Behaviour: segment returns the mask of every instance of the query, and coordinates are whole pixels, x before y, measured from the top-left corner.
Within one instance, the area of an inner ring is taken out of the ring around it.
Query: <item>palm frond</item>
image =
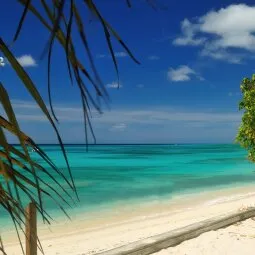
[[[30,4],[31,0],[27,0],[25,4],[23,12],[17,28],[15,33],[13,41],[15,42],[17,40],[22,28],[24,22],[27,14],[28,12],[28,7]]]
[[[0,100],[3,110],[0,116],[0,182],[0,204],[9,214],[13,222],[24,254],[19,231],[24,234],[24,228],[26,213],[24,207],[24,197],[35,204],[44,221],[50,224],[52,219],[45,207],[44,198],[52,199],[67,216],[63,205],[68,206],[75,202],[72,191],[78,196],[69,164],[66,151],[57,128],[58,117],[55,113],[51,91],[52,59],[52,53],[56,44],[61,46],[65,55],[69,77],[71,84],[76,85],[80,93],[83,112],[85,137],[87,145],[89,140],[88,133],[96,143],[96,137],[93,131],[91,120],[91,108],[95,108],[98,112],[102,114],[101,98],[107,106],[109,102],[109,96],[95,64],[88,40],[89,36],[87,32],[84,20],[83,10],[89,10],[99,21],[102,26],[102,32],[113,62],[117,77],[119,82],[119,68],[113,45],[113,40],[117,41],[135,63],[140,64],[122,39],[100,12],[94,1],[90,0],[54,0],[50,1],[44,0],[37,1],[25,0],[17,0],[24,8],[13,38],[13,43],[17,43],[20,36],[28,14],[32,14],[49,33],[48,41],[42,47],[42,56],[47,55],[47,84],[49,103],[49,110],[31,77],[16,59],[10,47],[4,39],[0,37],[0,51],[6,59],[25,88],[27,92],[38,106],[54,130],[62,151],[68,171],[68,176],[60,170],[42,149],[21,129],[6,88],[0,80]],[[77,53],[77,43],[73,36],[76,31],[83,46],[87,62],[81,61],[81,52]],[[6,133],[10,133],[19,140],[20,149],[9,143]],[[29,149],[33,149],[38,156],[46,163],[47,167],[40,165],[30,154]],[[63,179],[71,191],[67,190],[58,178]],[[131,8],[131,0],[122,0],[127,6]],[[0,238],[0,251],[5,254],[4,249]],[[83,4],[81,9],[77,7],[79,1]],[[50,179],[49,183],[44,180],[44,175]],[[38,239],[38,247],[42,250]]]

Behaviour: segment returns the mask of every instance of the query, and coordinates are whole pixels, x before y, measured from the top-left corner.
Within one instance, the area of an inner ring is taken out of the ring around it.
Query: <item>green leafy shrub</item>
[[[237,142],[244,148],[248,150],[248,159],[252,161],[253,162],[255,162],[255,75],[254,73],[251,79],[247,78],[243,79],[243,80],[240,87],[243,96],[242,99],[239,104],[239,110],[243,110],[244,111],[242,119],[236,139]]]

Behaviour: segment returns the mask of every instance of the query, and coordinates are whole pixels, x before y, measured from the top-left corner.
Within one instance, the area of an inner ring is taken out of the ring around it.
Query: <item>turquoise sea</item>
[[[79,196],[80,201],[76,206],[74,210],[84,213],[106,209],[121,203],[126,204],[139,203],[152,200],[170,199],[176,195],[193,193],[213,189],[217,189],[227,187],[239,187],[254,183],[255,185],[255,164],[250,163],[246,158],[246,151],[242,149],[237,145],[184,144],[186,145],[91,145],[86,153],[86,145],[66,145],[66,149]],[[51,145],[45,145],[40,147],[44,150],[60,169],[67,173],[66,166],[59,146]],[[46,197],[44,200],[46,207],[53,215],[61,212],[56,209],[55,203]],[[35,155],[37,154],[32,152],[33,157],[40,163],[47,167],[43,161]],[[52,183],[48,179],[47,182]]]

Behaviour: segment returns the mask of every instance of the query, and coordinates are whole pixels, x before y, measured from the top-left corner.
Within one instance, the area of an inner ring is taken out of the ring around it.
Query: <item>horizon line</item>
[[[208,145],[218,145],[216,144],[223,145],[236,145],[238,144],[233,142],[225,143],[220,143],[202,142],[199,142],[195,143],[95,143],[97,144],[93,143],[89,144],[83,143],[63,143],[64,147],[66,145],[81,145],[88,146],[113,145],[197,145],[201,144]],[[36,145],[61,145],[58,143],[39,143]],[[15,143],[11,144],[14,145],[19,145],[21,144]]]

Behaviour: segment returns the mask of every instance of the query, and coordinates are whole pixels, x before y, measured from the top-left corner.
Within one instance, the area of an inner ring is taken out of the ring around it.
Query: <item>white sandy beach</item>
[[[39,235],[46,255],[65,254],[75,255],[88,254],[93,254],[118,247],[129,243],[162,233],[219,215],[225,214],[242,210],[246,208],[255,206],[255,188],[251,186],[242,188],[234,188],[208,192],[204,193],[176,198],[170,202],[161,202],[144,205],[134,208],[127,208],[103,215],[99,218],[100,213],[90,220],[86,220],[81,217],[76,219],[72,222],[63,220],[61,224],[53,224],[50,229],[44,226],[39,227]],[[216,231],[208,232],[194,239],[185,242],[175,247],[160,251],[159,254],[178,254],[182,255],[187,254],[195,255],[200,254],[210,255],[219,254],[254,254],[255,240],[255,221],[249,219],[241,223]],[[5,244],[6,254],[21,254],[20,248],[17,242],[13,237],[13,232],[2,234]]]
[[[168,254],[175,255],[202,255],[206,254],[215,255],[240,255],[238,254],[247,255],[254,255],[255,239],[255,219],[248,219],[248,220],[235,224],[226,228],[213,231],[207,232],[198,237],[194,239],[188,240],[184,242],[177,246],[162,250],[159,252],[153,254],[155,255],[164,255]]]

